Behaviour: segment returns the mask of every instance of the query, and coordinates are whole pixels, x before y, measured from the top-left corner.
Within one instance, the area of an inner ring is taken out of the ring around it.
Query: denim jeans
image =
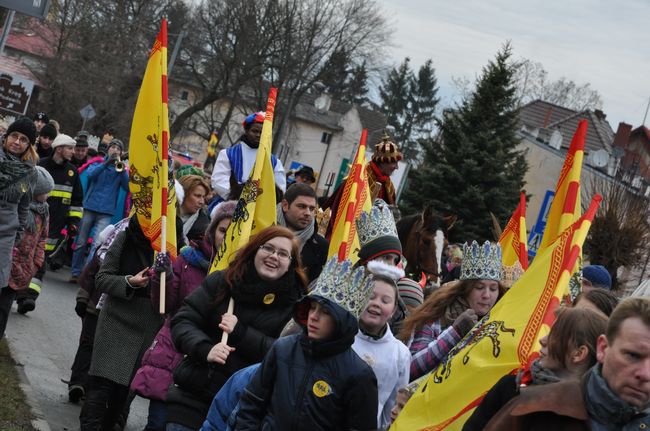
[[[148,422],[145,428],[145,431],[165,431],[166,409],[166,404],[164,401],[156,400],[150,400],[148,415]]]
[[[75,243],[75,249],[73,253],[71,274],[78,277],[81,273],[86,262],[86,246],[91,233],[93,233],[93,242],[89,254],[88,252],[89,259],[92,258],[96,245],[96,240],[103,229],[110,224],[112,217],[111,215],[99,213],[91,210],[84,210],[80,228]]]
[[[165,431],[197,431],[193,429],[176,423],[168,423],[167,422]]]

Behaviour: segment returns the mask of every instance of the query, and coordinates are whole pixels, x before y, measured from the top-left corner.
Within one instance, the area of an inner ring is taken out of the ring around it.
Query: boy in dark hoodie
[[[326,265],[310,293],[297,303],[294,313],[295,319],[304,329],[303,333],[277,339],[242,395],[235,430],[273,429],[278,430],[375,430],[377,425],[377,382],[372,370],[351,348],[358,329],[358,316],[365,306],[372,287],[371,277],[366,276],[363,268],[354,269],[350,261],[338,262],[335,256]]]

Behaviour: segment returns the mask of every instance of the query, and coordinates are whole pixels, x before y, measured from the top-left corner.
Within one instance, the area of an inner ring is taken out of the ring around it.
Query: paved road
[[[16,313],[15,304],[9,319],[6,335],[17,363],[22,364],[27,377],[47,422],[53,431],[78,430],[80,406],[68,402],[67,387],[60,379],[69,379],[71,366],[76,351],[81,325],[81,321],[74,312],[75,299],[78,286],[67,283],[70,274],[67,268],[53,273],[48,272],[45,278],[45,285],[36,305],[36,310],[24,316]],[[130,431],[142,430],[146,424],[148,401],[137,397],[132,405],[131,412],[126,429]]]

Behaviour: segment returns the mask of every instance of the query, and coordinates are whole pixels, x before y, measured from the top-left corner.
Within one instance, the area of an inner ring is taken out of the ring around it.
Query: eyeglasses
[[[292,258],[290,253],[284,250],[278,250],[274,247],[270,245],[266,244],[262,244],[259,248],[262,252],[268,256],[275,254],[276,254],[279,259],[281,260],[290,261]]]
[[[30,140],[26,136],[22,135],[17,132],[12,132],[12,133],[8,135],[8,137],[15,141],[19,142],[21,144],[26,145],[30,144]]]

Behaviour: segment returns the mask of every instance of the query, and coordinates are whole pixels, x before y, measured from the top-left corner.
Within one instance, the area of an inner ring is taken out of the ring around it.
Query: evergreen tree
[[[386,115],[387,123],[395,128],[394,138],[399,143],[406,142],[410,136],[410,130],[408,130],[409,118],[410,114],[409,107],[409,103],[410,93],[413,79],[413,73],[410,67],[410,58],[406,57],[402,63],[397,69],[393,68],[382,82],[379,90],[381,101],[380,109]]]
[[[344,47],[334,51],[330,57],[323,66],[320,80],[325,86],[326,90],[330,96],[337,100],[341,100],[343,95],[347,93],[348,85],[348,77],[350,73],[350,66],[351,60]]]
[[[446,111],[439,124],[440,134],[437,140],[430,139],[423,143],[425,150],[425,162],[417,169],[412,169],[409,174],[409,183],[402,196],[405,213],[419,211],[426,204],[432,204],[434,209],[455,214],[460,218],[450,233],[451,241],[492,240],[490,211],[494,214],[502,225],[506,223],[517,204],[527,166],[523,152],[516,149],[519,142],[515,134],[517,129],[517,111],[513,76],[517,68],[510,62],[512,48],[507,43],[482,71],[482,75],[477,81],[475,91],[455,109]]]
[[[368,73],[365,60],[362,64],[353,68],[350,74],[347,91],[343,96],[343,101],[354,104],[362,105],[368,103],[368,96],[367,98],[368,88],[367,84],[368,78]]]

